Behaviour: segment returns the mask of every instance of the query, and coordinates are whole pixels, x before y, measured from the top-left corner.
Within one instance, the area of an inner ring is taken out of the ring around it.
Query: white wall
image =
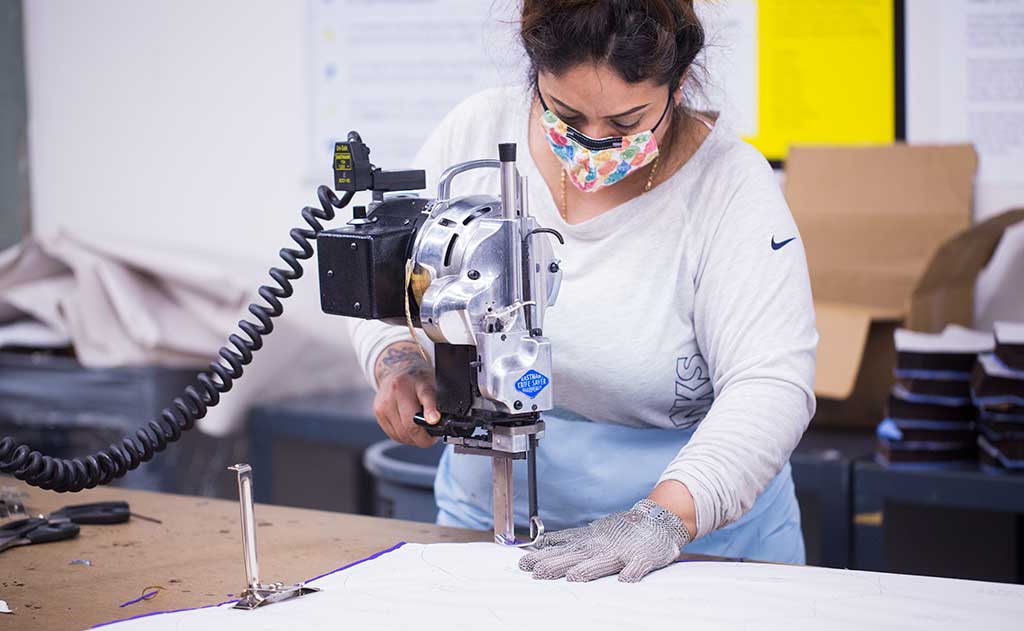
[[[44,235],[60,229],[182,251],[213,260],[236,260],[240,271],[251,274],[254,263],[262,267],[285,241],[302,205],[314,201],[313,190],[303,179],[306,131],[304,2],[294,0],[140,1],[134,0],[34,0],[24,3],[27,76],[30,114],[31,177],[35,231]]]
[[[297,222],[300,206],[315,202],[313,185],[304,180],[309,130],[306,78],[307,31],[304,0],[33,0],[24,4],[34,231],[44,235],[63,229],[108,242],[172,249],[192,258],[221,264],[249,285],[260,279],[280,246],[288,244],[287,230]],[[978,218],[1023,201],[1020,190],[981,185],[977,193]],[[307,276],[295,301],[308,325],[340,330],[338,321],[318,314],[315,280]],[[987,281],[990,293],[1014,284],[1013,273],[1001,272]],[[1002,255],[1014,260],[1022,258],[1017,249]],[[929,64],[928,58],[912,58],[910,64]],[[924,4],[915,0],[915,16]]]
[[[134,257],[150,252],[172,253],[189,265],[217,265],[238,287],[256,289],[271,265],[281,265],[277,250],[294,246],[287,234],[291,227],[302,224],[299,212],[304,205],[316,205],[315,186],[304,180],[307,131],[305,2],[296,0],[33,0],[24,3],[31,187],[35,234],[45,238],[64,230],[88,242],[131,249]],[[273,335],[232,394],[199,425],[206,433],[221,434],[240,424],[246,406],[258,400],[331,387],[366,386],[340,319],[320,312],[315,262],[310,262]]]

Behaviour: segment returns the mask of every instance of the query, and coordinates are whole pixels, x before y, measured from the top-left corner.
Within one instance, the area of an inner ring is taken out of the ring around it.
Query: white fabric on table
[[[111,631],[193,629],[254,631],[285,629],[413,629],[425,631],[556,629],[562,631],[585,628],[589,631],[693,628],[707,631],[773,629],[788,631],[834,629],[874,631],[894,628],[930,631],[971,628],[990,630],[1017,629],[1024,612],[1024,586],[786,565],[702,561],[680,562],[650,575],[637,584],[623,584],[613,576],[590,583],[534,580],[516,567],[522,551],[486,543],[406,545],[311,582],[323,591],[251,611],[234,610],[230,605],[143,617],[113,625]]]

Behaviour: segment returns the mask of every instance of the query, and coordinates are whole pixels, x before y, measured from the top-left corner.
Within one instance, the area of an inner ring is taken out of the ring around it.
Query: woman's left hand
[[[678,516],[650,499],[644,499],[634,505],[631,510],[612,514],[593,522],[588,526],[555,532],[546,536],[542,549],[523,556],[519,563],[520,570],[531,572],[534,579],[556,579],[565,576],[568,581],[584,582],[618,573],[620,582],[637,582],[652,571],[665,567],[675,561],[681,550],[692,537]]]

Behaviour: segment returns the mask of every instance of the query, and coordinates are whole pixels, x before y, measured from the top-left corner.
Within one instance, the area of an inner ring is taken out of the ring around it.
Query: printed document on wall
[[[343,140],[351,129],[358,130],[372,151],[371,160],[384,168],[411,168],[411,160],[431,131],[456,104],[479,90],[521,81],[526,71],[515,43],[514,1],[482,2],[478,0],[307,0],[310,124],[307,174],[318,182],[329,181],[334,141]]]
[[[973,141],[980,156],[979,183],[1024,184],[1024,0],[949,0],[942,2],[911,0],[907,6],[908,140],[913,143]]]

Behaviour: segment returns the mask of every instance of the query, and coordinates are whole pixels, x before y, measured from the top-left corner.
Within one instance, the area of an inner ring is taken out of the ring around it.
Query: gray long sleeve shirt
[[[530,208],[541,225],[556,228],[565,236],[565,246],[554,245],[564,273],[557,305],[546,314],[545,334],[552,340],[556,405],[599,422],[668,428],[697,428],[690,441],[665,468],[660,480],[676,480],[686,485],[695,500],[698,537],[739,519],[786,463],[815,410],[813,383],[817,335],[803,244],[772,170],[761,154],[722,125],[716,125],[689,161],[654,189],[583,223],[565,224],[528,151],[520,151],[519,169],[530,179]],[[463,102],[440,124],[418,155],[414,166],[427,169],[429,190],[445,167],[467,160],[494,156],[498,142],[515,141],[526,148],[530,95],[520,87],[485,91]],[[371,321],[349,321],[356,351],[372,384],[375,360],[387,345],[410,337],[406,329]],[[473,171],[456,178],[453,194],[498,193],[498,178],[490,171]]]

